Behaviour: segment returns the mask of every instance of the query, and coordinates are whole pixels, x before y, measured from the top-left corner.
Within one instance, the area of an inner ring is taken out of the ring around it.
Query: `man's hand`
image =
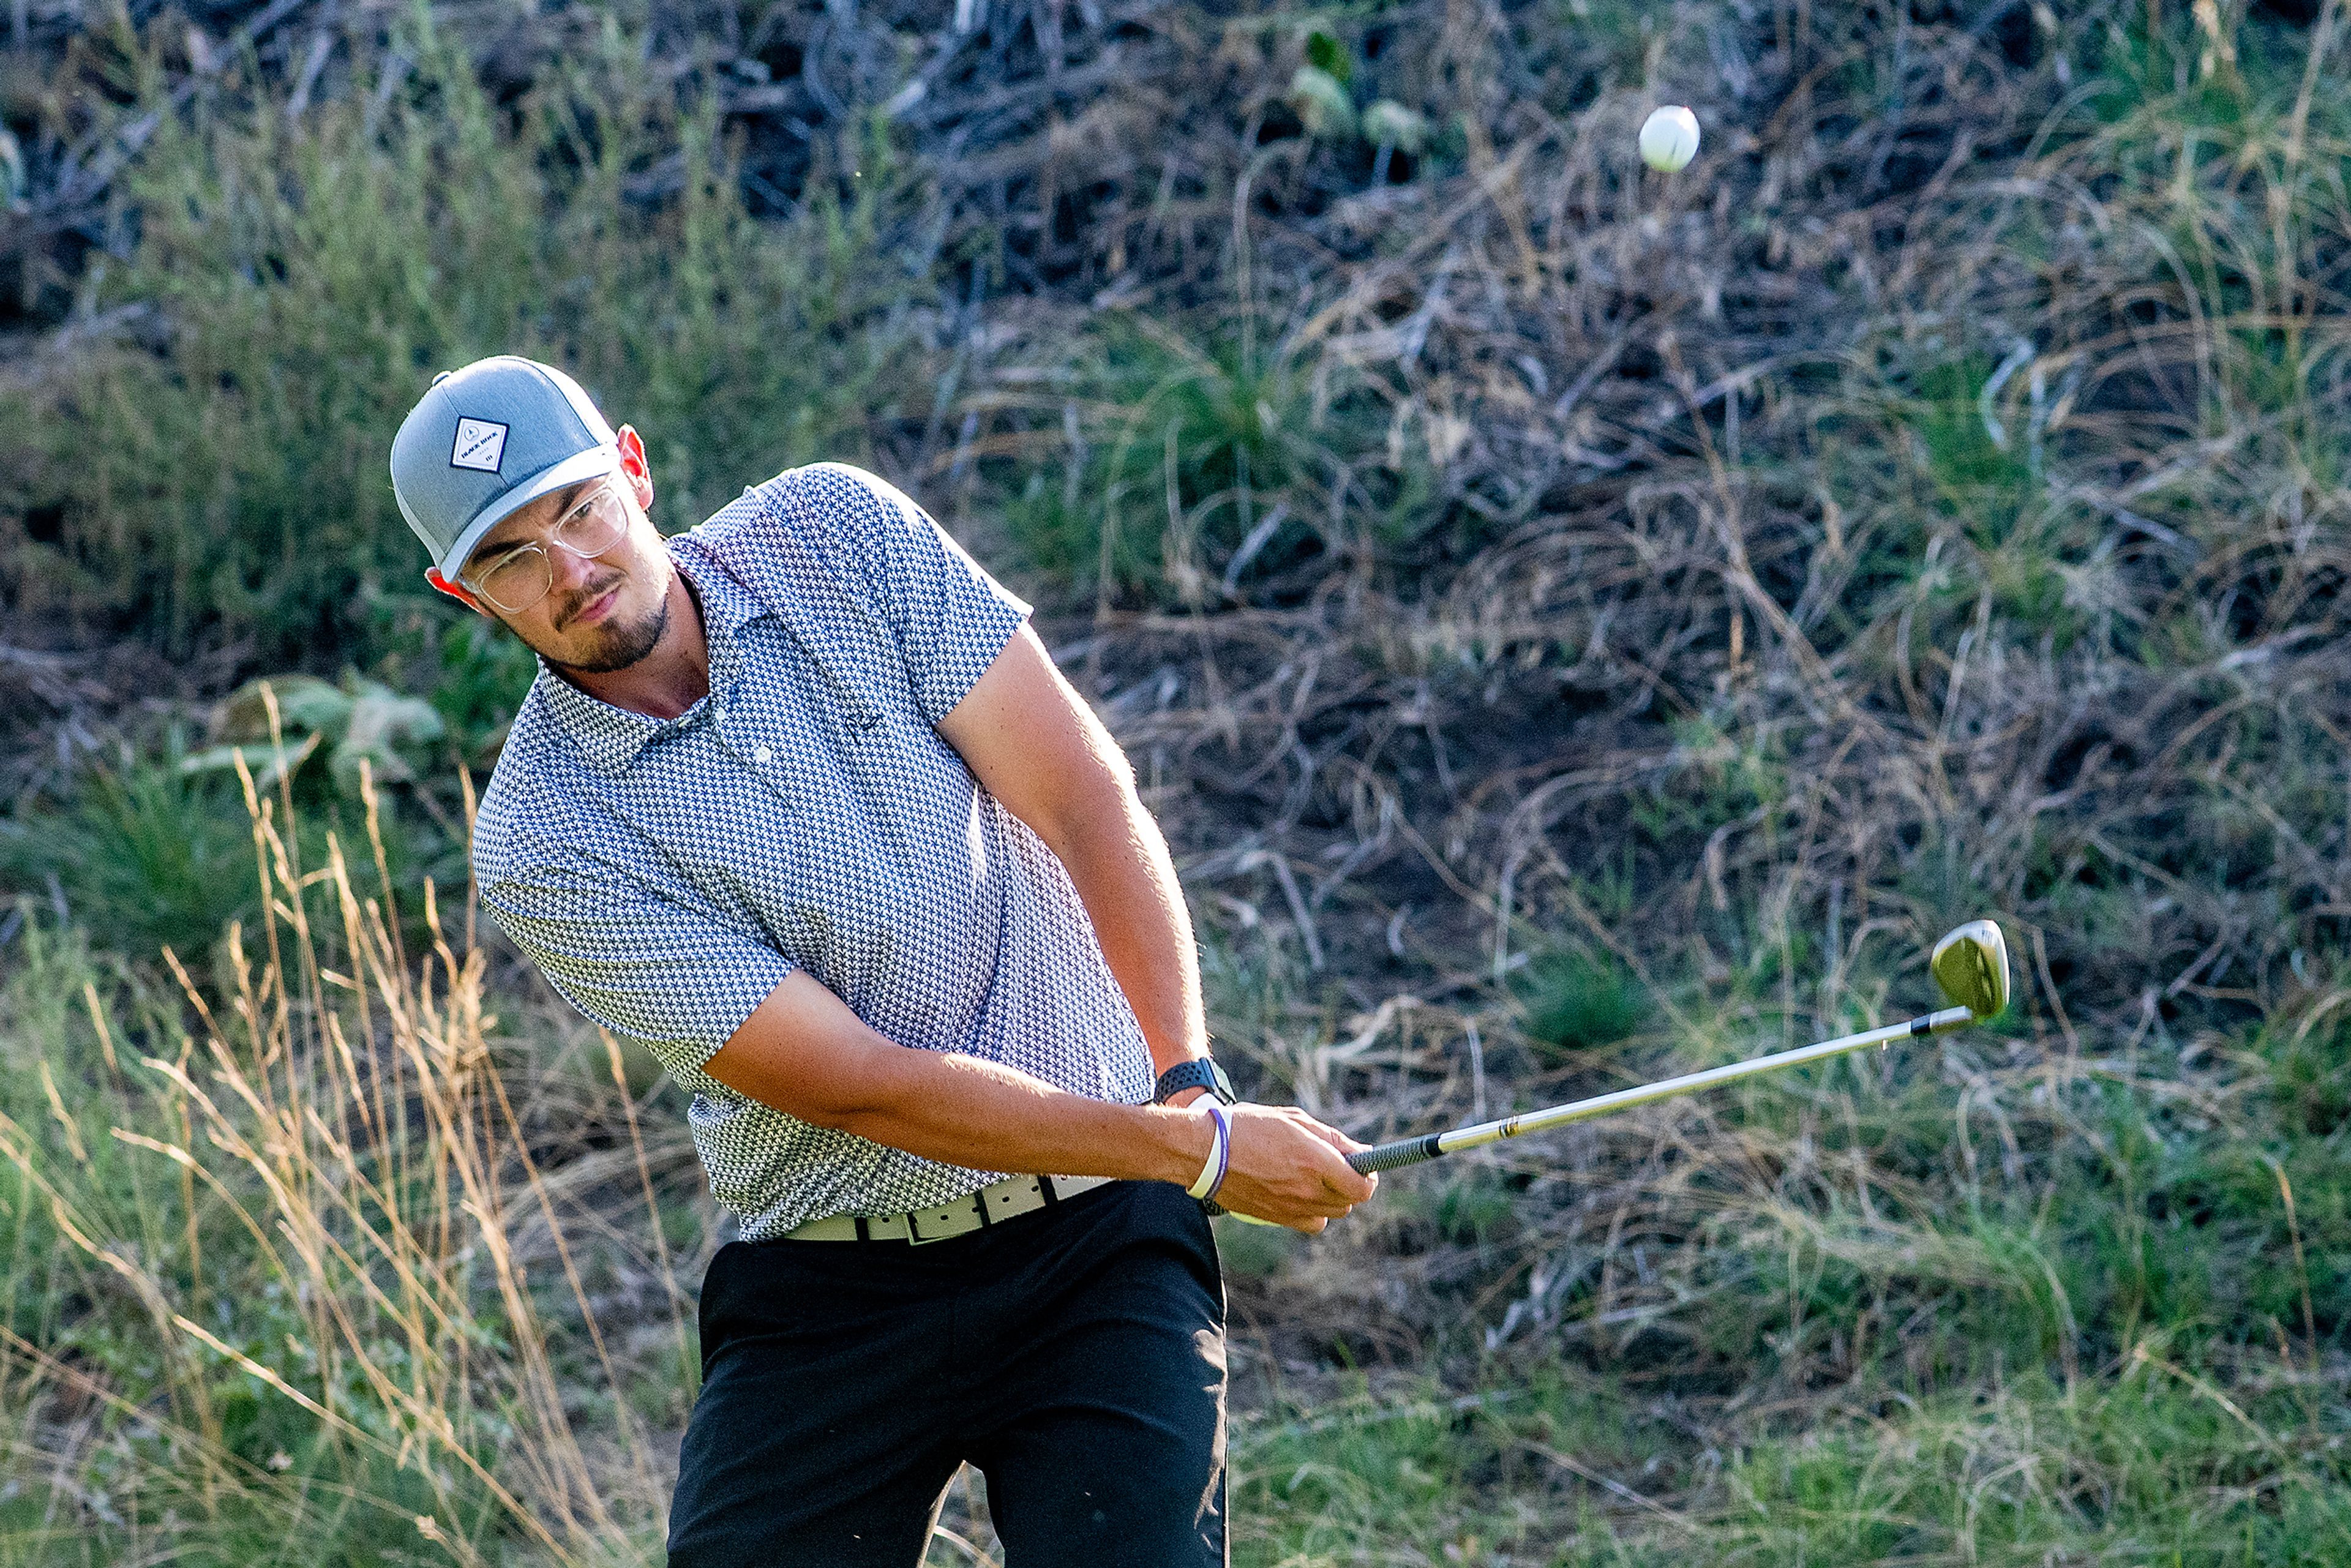
[[[1346,1162],[1344,1155],[1366,1147],[1300,1110],[1242,1103],[1228,1109],[1231,1128],[1228,1172],[1215,1201],[1227,1209],[1314,1235],[1373,1195],[1378,1185],[1378,1176],[1358,1174]]]

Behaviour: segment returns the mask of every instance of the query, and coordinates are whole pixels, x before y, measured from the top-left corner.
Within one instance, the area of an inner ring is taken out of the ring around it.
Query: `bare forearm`
[[[841,1117],[841,1130],[932,1159],[984,1170],[1167,1180],[1188,1184],[1198,1176],[1211,1136],[1202,1118],[1185,1111],[1101,1102],[1066,1092],[1011,1068],[966,1056],[917,1051],[873,1102]]]
[[[1016,1069],[964,1055],[905,1048],[870,1035],[831,1040],[823,1067],[813,1072],[800,1057],[729,1045],[705,1068],[730,1088],[815,1124],[833,1128],[927,1158],[981,1170],[1192,1182],[1210,1146],[1207,1126],[1192,1113],[1172,1109],[1107,1103],[1069,1093]]]
[[[1188,1186],[1199,1176],[1215,1140],[1209,1122],[1192,1111],[1102,1103],[1067,1092],[1018,1070],[964,1055],[904,1047],[877,1033],[805,970],[787,975],[703,1068],[726,1087],[809,1123],[850,1133],[928,1158],[982,1170],[1164,1180]],[[1375,1183],[1353,1172],[1341,1156],[1361,1146],[1295,1111],[1243,1105],[1231,1112],[1228,1200],[1248,1213],[1311,1232],[1369,1196]]]
[[[1061,676],[1033,629],[1023,626],[974,687],[939,724],[939,732],[961,755],[985,787],[1040,835],[1062,862],[1084,904],[1109,967],[1130,1004],[1158,1071],[1205,1053],[1207,1043],[1194,935],[1166,843],[1134,789],[1133,770],[1116,741],[1078,693]]]
[[[1199,1176],[1212,1143],[1208,1122],[1199,1113],[1160,1107],[1116,1105],[1073,1097],[1011,1069],[966,1057],[904,1051],[918,1061],[877,1080],[876,1104],[841,1118],[843,1129],[933,1158],[986,1170],[1165,1180],[1186,1186]],[[1341,1155],[1361,1146],[1295,1111],[1245,1105],[1234,1109],[1224,1197],[1248,1212],[1308,1229],[1368,1197],[1377,1185],[1344,1166]]]
[[[1131,788],[1104,788],[1098,809],[1064,828],[1053,846],[1085,905],[1106,959],[1137,1019],[1157,1071],[1208,1051],[1195,935],[1165,840]]]

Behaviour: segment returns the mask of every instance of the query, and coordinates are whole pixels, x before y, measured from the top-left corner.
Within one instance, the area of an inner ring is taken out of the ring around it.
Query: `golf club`
[[[1898,1023],[1614,1092],[1553,1107],[1431,1134],[1395,1141],[1349,1155],[1349,1165],[1364,1174],[1402,1168],[1450,1154],[1735,1081],[1902,1040],[1949,1032],[1998,1017],[2009,1002],[2010,986],[2004,939],[1998,925],[1980,918],[1953,929],[1937,941],[1928,966],[1950,1007]]]

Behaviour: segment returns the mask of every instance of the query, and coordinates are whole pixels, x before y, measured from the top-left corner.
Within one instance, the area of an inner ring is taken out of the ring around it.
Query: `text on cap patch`
[[[502,462],[503,449],[509,429],[508,424],[463,416],[457,422],[451,466],[496,474]]]

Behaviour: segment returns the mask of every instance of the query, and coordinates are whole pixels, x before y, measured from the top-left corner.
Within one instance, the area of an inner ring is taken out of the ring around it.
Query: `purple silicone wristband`
[[[1218,1164],[1216,1178],[1206,1196],[1207,1200],[1213,1201],[1228,1173],[1229,1166],[1231,1130],[1229,1119],[1224,1107],[1212,1102],[1209,1108],[1210,1113],[1217,1123],[1219,1130],[1217,1145]]]

